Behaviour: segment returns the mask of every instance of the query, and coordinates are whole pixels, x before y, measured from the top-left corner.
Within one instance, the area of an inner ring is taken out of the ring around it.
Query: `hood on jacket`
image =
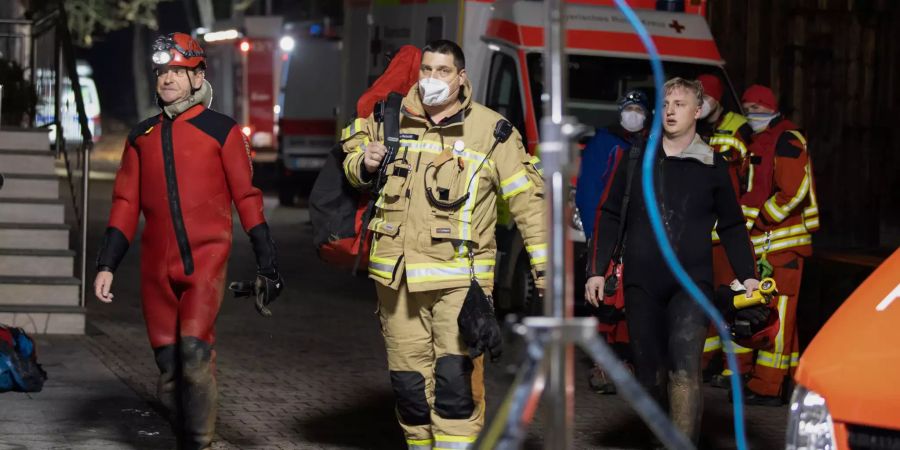
[[[205,78],[200,88],[186,99],[169,105],[163,105],[158,95],[157,102],[163,111],[169,119],[173,119],[197,104],[201,104],[208,109],[211,105],[213,94],[211,85]]]

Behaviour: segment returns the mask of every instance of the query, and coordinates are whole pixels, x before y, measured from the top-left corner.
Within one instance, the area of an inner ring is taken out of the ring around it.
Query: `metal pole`
[[[89,222],[89,191],[90,181],[89,177],[90,169],[90,152],[92,144],[89,140],[88,142],[82,142],[83,160],[82,212],[81,230],[80,273],[80,285],[79,306],[84,308],[86,304],[87,287],[88,281],[86,277],[88,224]]]
[[[544,76],[545,91],[544,104],[545,113],[541,123],[541,136],[540,153],[545,169],[545,187],[547,191],[548,209],[549,258],[547,268],[548,287],[544,314],[557,319],[565,319],[572,316],[572,302],[567,294],[571,290],[566,286],[570,280],[571,263],[567,258],[570,254],[566,222],[567,183],[565,173],[567,169],[571,144],[569,137],[575,130],[570,120],[564,116],[564,107],[567,64],[564,49],[563,1],[559,0],[549,0],[545,2],[547,18],[545,33]],[[547,431],[545,437],[545,449],[565,450],[573,447],[573,386],[572,345],[564,340],[560,331],[555,331],[548,346],[549,370],[546,397],[548,404]]]
[[[35,35],[35,24],[33,21],[29,27],[30,51],[30,81],[32,88],[37,90],[36,80],[37,64],[37,57],[36,53],[37,47],[37,38]],[[30,120],[30,126],[34,128],[37,124],[36,117],[37,119],[37,114],[33,114]]]
[[[61,58],[62,60],[61,37],[57,26],[54,30],[54,39],[55,43],[54,54],[54,118],[56,130],[55,145],[56,156],[58,157],[63,150],[61,145],[64,145],[63,133],[61,115],[62,103],[62,81]]]
[[[0,84],[0,124],[2,124],[2,102],[3,86],[4,85]]]

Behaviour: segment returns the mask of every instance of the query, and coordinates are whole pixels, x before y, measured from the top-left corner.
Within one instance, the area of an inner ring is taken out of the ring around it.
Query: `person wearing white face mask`
[[[609,184],[616,167],[625,155],[635,145],[639,145],[646,140],[650,118],[649,98],[642,90],[631,89],[617,103],[619,113],[618,122],[606,127],[598,128],[582,152],[578,178],[577,178],[575,202],[582,221],[585,236],[589,243],[592,237],[603,195]],[[598,309],[596,314],[601,321],[599,332],[604,335],[622,360],[627,363],[630,359],[627,343],[627,333],[621,313],[610,311],[616,305],[605,305],[602,310]],[[590,369],[588,377],[590,387],[596,392],[603,394],[615,394],[617,389],[600,366],[596,365]]]
[[[396,151],[387,152],[387,145],[394,147],[386,113],[381,124],[372,116],[355,120],[343,133],[344,171],[349,183],[360,190],[376,186],[374,212],[367,229],[373,233],[368,271],[376,286],[379,319],[387,353],[390,380],[397,403],[395,410],[409,449],[473,448],[486,414],[483,374],[488,352],[492,360],[500,354],[500,331],[492,312],[479,317],[471,312],[472,299],[480,296],[481,311],[490,307],[490,298],[477,292],[490,292],[495,280],[497,203],[505,200],[529,255],[537,289],[542,289],[547,250],[542,181],[539,160],[527,152],[518,131],[499,114],[473,101],[463,51],[454,41],[438,40],[423,47],[418,80],[401,101]]]
[[[743,209],[761,272],[770,272],[779,287],[778,308],[781,328],[770,348],[759,350],[747,386],[747,404],[778,406],[784,404],[784,379],[791,376],[798,363],[799,350],[796,326],[797,304],[804,260],[812,254],[811,234],[819,228],[818,210],[812,167],[805,137],[796,125],[780,113],[777,100],[770,88],[754,84],[743,93],[742,103],[754,132],[749,151],[751,160],[749,185],[740,202]]]
[[[650,123],[649,97],[641,90],[634,89],[627,92],[618,102],[618,122],[607,127],[597,128],[595,134],[583,149],[576,187],[576,197],[575,201],[581,217],[586,238],[591,238],[595,222],[595,211],[608,182],[624,152],[629,149],[638,137],[645,138],[647,133],[645,125]]]

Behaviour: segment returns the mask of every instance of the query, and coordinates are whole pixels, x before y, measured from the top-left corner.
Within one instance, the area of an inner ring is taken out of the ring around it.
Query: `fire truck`
[[[442,38],[460,42],[466,55],[466,69],[474,90],[475,100],[504,115],[521,133],[530,153],[537,152],[539,124],[542,116],[544,28],[544,10],[540,2],[515,0],[442,0],[388,1],[345,0],[344,69],[343,112],[352,111],[353,102],[386,67],[391,53],[404,44],[422,46],[433,39]],[[628,89],[641,88],[653,98],[654,86],[647,53],[631,26],[611,0],[571,0],[566,8],[566,51],[568,59],[568,113],[590,128],[606,126],[618,121],[617,100]],[[727,90],[721,101],[727,110],[739,111],[738,98],[724,70],[724,63],[705,19],[706,0],[672,1],[628,0],[651,34],[661,56],[666,76],[692,78],[707,73],[719,76]],[[497,231],[498,256],[494,296],[500,309],[541,315],[543,307],[535,302],[528,258],[521,237],[501,208]],[[582,232],[576,254],[584,249]]]
[[[246,16],[238,23],[227,22],[217,24],[215,31],[209,31],[199,36],[204,42],[207,54],[207,78],[213,86],[214,97],[213,104],[215,109],[236,119],[252,147],[254,160],[258,162],[274,162],[276,158],[277,112],[277,97],[281,83],[282,68],[290,53],[279,46],[283,33],[283,22],[280,16]]]

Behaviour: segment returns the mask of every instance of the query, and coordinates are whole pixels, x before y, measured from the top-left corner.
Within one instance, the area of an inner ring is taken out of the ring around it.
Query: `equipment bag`
[[[321,259],[327,263],[343,269],[355,271],[360,268],[364,272],[368,265],[368,256],[371,237],[371,232],[367,230],[368,221],[371,216],[373,202],[381,186],[376,186],[372,193],[359,191],[349,184],[343,171],[343,160],[345,156],[341,146],[337,145],[331,151],[313,186],[309,198],[309,208],[313,231],[313,242]],[[399,143],[399,119],[402,96],[392,92],[384,103],[383,113],[376,114],[376,118],[384,121],[385,142]],[[385,166],[389,163],[390,155],[382,162]]]
[[[313,186],[309,198],[309,209],[313,232],[313,242],[319,257],[328,264],[348,270],[353,266],[359,252],[361,252],[361,267],[367,267],[368,251],[368,234],[362,225],[362,217],[368,204],[368,195],[358,191],[349,184],[343,172],[342,165],[344,153],[340,145],[336,145],[331,151]]]
[[[46,373],[37,362],[35,343],[22,329],[0,324],[0,392],[14,391],[19,392],[38,392],[42,390],[43,384],[47,377]]]

